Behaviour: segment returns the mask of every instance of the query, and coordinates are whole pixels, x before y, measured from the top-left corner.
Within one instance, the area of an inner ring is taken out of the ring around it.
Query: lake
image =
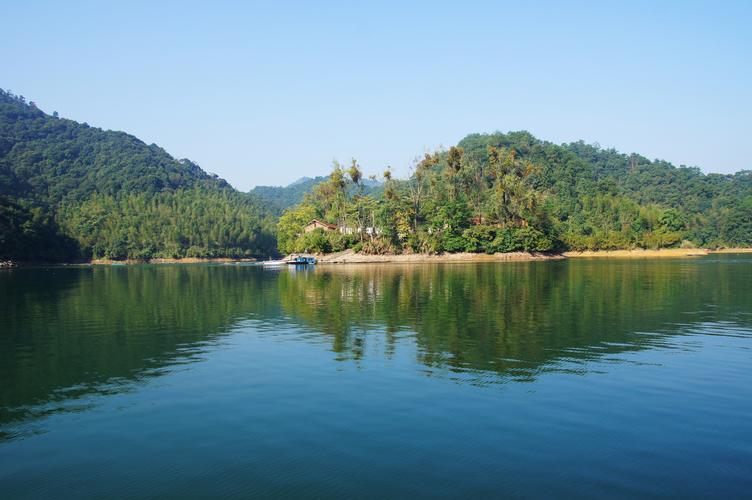
[[[274,270],[242,265],[188,265],[21,268],[0,271],[0,494],[3,498],[264,497],[414,498],[533,497],[611,498],[650,497],[745,497],[752,488],[752,255],[712,255],[695,259],[635,260],[575,260],[521,263],[342,266]]]

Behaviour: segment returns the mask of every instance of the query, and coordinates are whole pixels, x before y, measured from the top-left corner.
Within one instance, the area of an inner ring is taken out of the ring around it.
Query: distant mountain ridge
[[[249,193],[259,198],[269,205],[269,207],[279,213],[302,202],[306,194],[312,192],[314,187],[328,179],[325,175],[315,177],[302,177],[291,183],[286,186],[257,186],[250,190]],[[362,181],[364,188],[364,194],[378,195],[383,186],[378,180],[365,179]]]
[[[291,187],[295,186],[299,184],[305,183],[311,180],[313,180],[313,178],[305,176],[304,176],[289,184],[287,187]],[[320,175],[319,178],[321,177]]]

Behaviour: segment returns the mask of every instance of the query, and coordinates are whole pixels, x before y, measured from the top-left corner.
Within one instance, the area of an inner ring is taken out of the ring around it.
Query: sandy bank
[[[567,258],[661,258],[696,257],[711,254],[733,254],[752,253],[752,248],[727,248],[714,250],[704,249],[680,249],[675,248],[653,250],[637,249],[625,250],[571,251],[560,254],[551,254],[520,252],[488,254],[462,253],[431,255],[421,254],[365,255],[348,250],[337,253],[316,255],[319,264],[365,264],[392,263],[495,262],[557,260]],[[159,258],[146,260],[129,259],[125,260],[97,259],[77,265],[88,265],[178,264],[256,262],[256,259],[248,258],[243,259],[223,258],[194,258],[172,259]],[[22,263],[8,261],[8,267],[14,266]]]
[[[673,248],[669,249],[660,249],[650,250],[642,249],[620,250],[579,251],[575,251],[565,252],[563,255],[568,258],[661,258],[694,257],[706,255],[711,252],[706,249],[690,249]]]
[[[710,253],[717,254],[733,254],[752,253],[752,248],[725,248],[721,249],[710,250]]]
[[[492,262],[551,260],[564,258],[560,255],[522,252],[487,254],[463,253],[441,254],[437,255],[421,254],[368,255],[348,250],[334,254],[317,255],[318,264],[353,264],[382,263],[430,263],[453,262]]]

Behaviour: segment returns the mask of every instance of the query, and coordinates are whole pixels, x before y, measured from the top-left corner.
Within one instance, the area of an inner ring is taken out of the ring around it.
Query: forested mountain
[[[675,245],[678,241],[650,241],[648,234],[661,229],[682,239],[699,246],[743,246],[752,244],[752,171],[744,170],[731,175],[703,174],[697,167],[677,167],[666,161],[648,159],[636,154],[629,155],[581,142],[559,145],[537,139],[526,131],[506,134],[469,135],[458,144],[467,157],[466,163],[483,165],[487,161],[489,148],[504,148],[535,167],[535,188],[547,194],[547,207],[557,223],[563,242],[571,248],[611,248],[635,246],[650,247]]]
[[[361,174],[355,161],[349,169],[335,168],[327,182],[318,184],[311,195],[280,218],[278,235],[281,251],[361,249],[368,252],[496,252],[670,247],[675,246],[752,246],[752,171],[743,171],[733,175],[704,174],[697,168],[675,167],[670,163],[622,153],[581,142],[559,145],[540,140],[525,132],[470,135],[448,150],[426,155],[406,181],[396,181],[385,171],[384,195],[373,198],[359,190]],[[339,225],[352,235],[318,230],[303,234],[301,226],[313,217]]]
[[[44,113],[22,97],[0,90],[0,259],[41,260],[267,256],[278,251],[330,251],[353,248],[367,252],[474,252],[541,251],[686,246],[752,246],[752,171],[743,171],[732,175],[704,174],[697,168],[675,167],[669,163],[579,142],[559,145],[537,139],[527,132],[471,134],[450,149],[428,154],[416,164],[409,179],[396,180],[388,169],[381,180],[365,179],[356,160],[346,168],[336,163],[329,177],[303,178],[286,187],[259,186],[243,194],[188,160],[177,160],[156,145],[148,145],[127,133],[106,131]],[[344,231],[303,233],[303,226],[315,218],[336,224]]]
[[[316,185],[326,180],[326,176],[319,176],[314,178],[304,177],[286,186],[256,186],[249,193],[264,200],[270,207],[279,212],[298,204],[302,201],[306,193],[311,192]]]
[[[0,257],[24,260],[66,260],[78,258],[115,258],[253,256],[267,255],[276,251],[272,230],[273,221],[256,197],[236,191],[223,180],[208,174],[190,160],[177,160],[156,145],[148,145],[127,133],[107,131],[45,113],[22,97],[0,90]]]
[[[303,177],[292,183],[286,186],[257,186],[252,189],[250,193],[265,201],[271,208],[279,213],[302,202],[306,194],[311,193],[315,187],[328,179],[326,176],[318,176],[313,178],[309,177]],[[378,196],[383,185],[379,181],[372,179],[364,179],[362,183],[364,193]]]

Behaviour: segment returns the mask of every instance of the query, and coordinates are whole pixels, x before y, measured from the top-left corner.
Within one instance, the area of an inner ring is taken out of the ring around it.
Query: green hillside
[[[148,145],[127,133],[108,131],[49,115],[21,97],[0,90],[0,257],[24,260],[67,260],[79,258],[113,258],[263,256],[274,252],[273,222],[256,197],[236,191],[223,180],[208,174],[190,160],[177,160],[156,145]]]
[[[580,142],[558,145],[537,139],[527,132],[513,132],[508,134],[472,134],[457,144],[463,150],[467,165],[487,165],[489,148],[500,148],[512,152],[516,157],[529,162],[536,168],[533,180],[536,189],[546,194],[549,213],[554,219],[563,242],[570,248],[604,248],[672,246],[678,242],[654,241],[640,237],[661,230],[699,246],[752,246],[752,171],[746,170],[731,175],[702,173],[698,167],[677,167],[666,161],[649,159],[636,154],[625,154]]]
[[[353,190],[360,185],[360,173],[355,166],[347,170],[336,168],[328,180],[317,185],[311,197],[279,218],[278,235],[281,251],[340,250],[350,247],[374,253],[399,252],[489,252],[655,248],[683,246],[752,246],[752,171],[743,171],[732,175],[704,174],[697,168],[676,167],[668,162],[620,153],[581,142],[559,145],[540,140],[525,132],[470,135],[448,150],[425,155],[409,180],[397,181],[386,172],[383,196],[370,196]],[[302,224],[314,217],[349,228],[375,227],[375,234],[301,233]]]
[[[292,183],[286,186],[256,186],[249,193],[265,201],[271,209],[279,213],[302,202],[306,194],[311,193],[316,186],[327,180],[327,176],[318,176],[313,178],[309,177],[303,177]],[[378,196],[381,191],[383,185],[378,181],[370,179],[364,179],[362,184],[365,193]]]
[[[61,261],[94,258],[261,257],[289,251],[333,251],[351,248],[373,253],[398,252],[478,252],[543,251],[692,246],[752,246],[752,171],[743,171],[732,175],[704,174],[696,167],[677,167],[667,162],[578,142],[560,145],[538,139],[526,132],[471,134],[448,150],[426,155],[407,180],[396,180],[387,170],[381,181],[365,179],[355,159],[348,168],[336,164],[330,177],[303,178],[286,187],[259,186],[243,194],[189,160],[177,160],[155,144],[149,145],[126,133],[103,130],[45,113],[23,98],[0,90],[0,259]],[[314,232],[303,235],[302,227],[314,217],[351,229],[352,234]]]
[[[325,176],[319,176],[314,178],[304,177],[286,186],[256,186],[249,193],[262,199],[278,213],[303,201],[305,194],[311,192],[316,185],[326,180]]]

